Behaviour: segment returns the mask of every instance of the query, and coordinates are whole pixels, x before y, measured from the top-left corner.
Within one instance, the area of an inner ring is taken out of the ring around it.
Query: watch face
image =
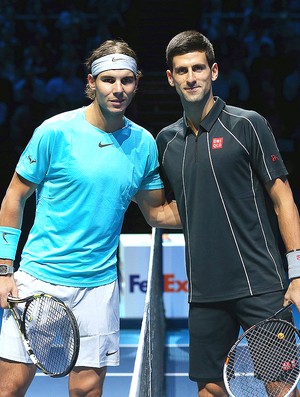
[[[13,272],[13,268],[14,267],[3,264],[1,264],[0,267],[0,275],[5,275],[14,273]]]

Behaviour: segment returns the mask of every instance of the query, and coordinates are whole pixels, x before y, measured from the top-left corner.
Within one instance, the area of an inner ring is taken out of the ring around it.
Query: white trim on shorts
[[[115,366],[119,365],[120,356],[119,351],[119,290],[117,280],[112,283],[102,286],[91,288],[80,288],[56,285],[36,279],[30,275],[22,271],[18,270],[14,275],[19,292],[19,297],[25,297],[37,293],[43,292],[51,294],[63,300],[72,310],[77,320],[80,332],[80,349],[77,361],[76,366],[99,368],[106,366]],[[0,357],[15,361],[27,363],[31,363],[22,342],[18,328],[9,310],[5,309],[3,315],[0,336]]]

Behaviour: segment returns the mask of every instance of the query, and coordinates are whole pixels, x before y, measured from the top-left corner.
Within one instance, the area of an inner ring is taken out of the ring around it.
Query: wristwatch
[[[8,265],[4,264],[1,264],[0,262],[0,276],[4,276],[13,274],[14,273],[14,269],[13,266]]]

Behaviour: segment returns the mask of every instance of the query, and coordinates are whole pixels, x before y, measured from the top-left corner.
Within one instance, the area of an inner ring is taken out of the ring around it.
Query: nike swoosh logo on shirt
[[[108,146],[113,145],[113,143],[102,144],[100,141],[99,146],[100,148]]]

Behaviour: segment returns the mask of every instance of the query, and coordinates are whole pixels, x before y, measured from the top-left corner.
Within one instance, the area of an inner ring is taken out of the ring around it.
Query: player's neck
[[[86,107],[86,119],[89,123],[103,131],[110,133],[120,129],[124,126],[124,115],[120,113],[118,114],[112,114],[108,112],[105,115],[96,102],[93,103]]]
[[[197,135],[198,133],[199,126],[201,122],[206,116],[214,105],[214,99],[212,96],[208,101],[203,104],[198,102],[193,103],[189,103],[188,106],[185,106],[185,112],[187,119],[187,121],[189,125],[193,132]]]

